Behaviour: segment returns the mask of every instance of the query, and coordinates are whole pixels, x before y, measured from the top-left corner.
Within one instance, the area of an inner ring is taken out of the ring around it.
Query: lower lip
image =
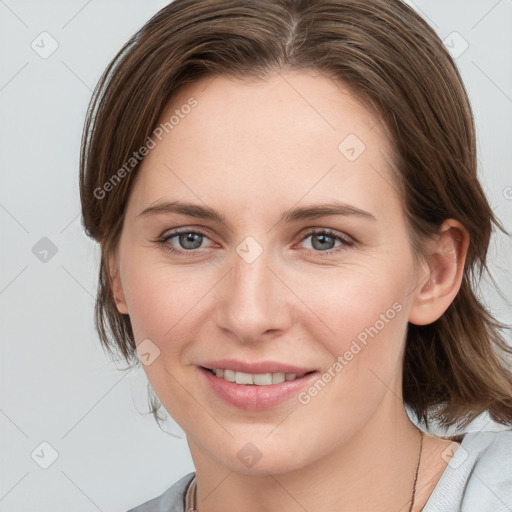
[[[318,372],[311,373],[291,381],[286,381],[278,384],[266,385],[262,386],[237,384],[216,376],[206,369],[199,367],[200,372],[206,379],[210,387],[217,395],[228,403],[238,408],[253,411],[261,411],[276,406],[297,395],[301,389],[310,384],[317,376]]]

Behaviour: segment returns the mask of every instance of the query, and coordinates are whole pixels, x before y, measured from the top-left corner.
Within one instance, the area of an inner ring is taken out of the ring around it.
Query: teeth
[[[265,374],[257,374],[253,375],[252,380],[253,378],[253,384],[258,385],[269,385],[273,383],[272,374],[273,373],[267,373]]]
[[[274,384],[281,383],[285,381],[285,374],[283,373],[273,373],[272,376],[272,384]]]
[[[211,371],[218,377],[226,379],[225,380],[239,384],[248,385],[257,385],[261,386],[281,383],[287,381],[291,381],[297,379],[297,374],[291,373],[286,374],[281,372],[260,374],[252,374],[225,369],[216,369]]]
[[[235,378],[236,372],[231,370],[226,369],[223,372],[223,375],[216,375],[221,377],[223,376],[224,379],[229,381],[231,382],[235,382],[236,379]],[[221,371],[222,373],[222,370],[220,370]]]
[[[253,384],[253,375],[251,374],[240,372],[236,372],[235,378],[235,382],[238,384]]]

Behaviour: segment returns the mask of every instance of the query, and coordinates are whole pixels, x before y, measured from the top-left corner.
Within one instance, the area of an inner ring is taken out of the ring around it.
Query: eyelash
[[[301,242],[302,242],[312,235],[326,235],[342,242],[342,245],[336,248],[324,251],[311,249],[315,252],[322,255],[329,255],[341,252],[348,247],[353,246],[354,242],[347,237],[341,235],[336,232],[325,228],[311,231],[302,237]],[[169,240],[185,233],[188,234],[196,234],[208,238],[208,237],[205,233],[185,228],[173,231],[167,235],[154,241],[160,244],[164,247],[163,248],[171,253],[181,255],[196,255],[202,249],[182,250],[173,248],[169,244]]]

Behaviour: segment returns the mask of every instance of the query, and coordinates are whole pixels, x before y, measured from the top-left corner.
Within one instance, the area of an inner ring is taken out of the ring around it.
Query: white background
[[[121,372],[102,351],[92,322],[99,256],[98,248],[84,235],[79,218],[78,165],[80,139],[85,113],[93,88],[105,67],[125,41],[146,21],[168,2],[161,0],[45,0],[0,0],[0,173],[0,220],[2,239],[0,257],[1,401],[0,512],[39,511],[122,512],[161,493],[180,477],[194,470],[182,430],[170,419],[163,433],[147,412],[145,374]],[[443,40],[454,41],[455,50],[463,50],[463,41],[451,35],[456,30],[470,46],[456,59],[470,96],[476,118],[481,179],[494,211],[509,230],[512,225],[512,0],[480,0],[466,1],[421,0],[409,3],[428,20]],[[512,243],[500,235],[494,241],[489,254],[489,265],[509,302],[512,296]],[[501,322],[512,323],[512,308],[485,282],[481,291]],[[41,262],[31,250],[45,236],[58,250],[47,262]],[[44,60],[31,46],[45,36],[45,49],[49,50],[53,38],[59,46],[54,53]],[[465,430],[500,428],[482,417]],[[59,456],[47,470],[34,461],[49,462],[53,448]],[[45,30],[51,37],[40,35]]]

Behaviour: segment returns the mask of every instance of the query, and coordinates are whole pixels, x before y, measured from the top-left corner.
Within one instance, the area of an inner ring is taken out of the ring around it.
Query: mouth
[[[242,366],[247,370],[249,365],[233,364],[232,362],[225,364],[218,363],[214,365],[202,366],[196,366],[209,392],[222,401],[208,400],[215,406],[223,403],[235,408],[250,411],[263,411],[282,404],[288,404],[297,399],[301,390],[308,386],[312,385],[314,380],[320,375],[319,371],[283,365],[267,364],[251,365],[254,373],[233,368]],[[284,371],[263,371],[270,370],[286,370]],[[228,364],[232,368],[225,368]]]

